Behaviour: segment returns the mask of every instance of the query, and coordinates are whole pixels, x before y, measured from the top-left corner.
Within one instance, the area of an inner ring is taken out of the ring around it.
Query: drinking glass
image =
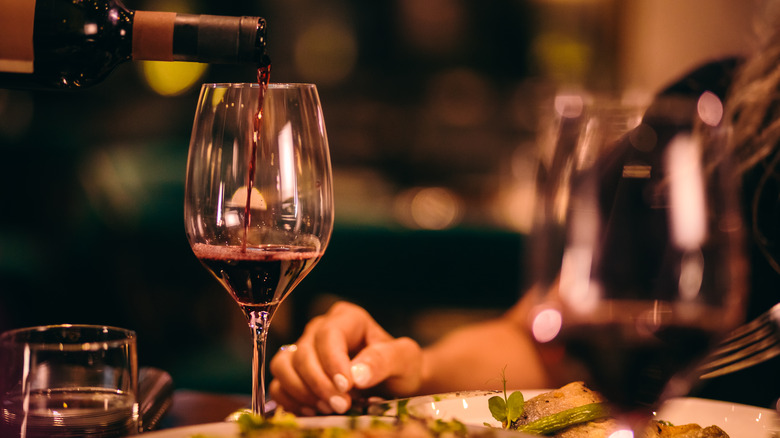
[[[282,301],[319,261],[327,246],[333,226],[332,178],[327,137],[317,89],[313,84],[270,84],[266,87],[248,83],[203,84],[200,94],[192,133],[187,166],[184,210],[185,230],[194,254],[227,290],[246,316],[254,340],[252,412],[262,415],[265,411],[265,352],[268,329],[275,312]]]
[[[136,434],[139,430],[139,409],[137,393],[138,376],[135,332],[119,328],[89,325],[53,325],[13,330],[0,335],[0,436],[39,437],[73,437],[108,438]]]
[[[530,328],[551,371],[563,381],[583,380],[605,395],[625,430],[621,436],[630,436],[646,427],[653,409],[666,398],[687,393],[695,379],[694,366],[718,336],[738,324],[743,319],[745,263],[742,252],[743,235],[737,191],[740,182],[730,163],[728,125],[722,118],[722,102],[711,92],[694,97],[662,96],[648,104],[579,95],[557,96],[544,145],[553,145],[542,158],[538,220],[541,239],[538,271],[541,294],[530,318]]]

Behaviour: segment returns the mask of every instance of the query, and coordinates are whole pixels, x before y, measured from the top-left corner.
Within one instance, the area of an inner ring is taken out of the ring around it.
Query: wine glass
[[[743,319],[745,263],[742,252],[742,230],[737,192],[739,180],[730,165],[728,146],[729,126],[722,118],[723,106],[718,96],[708,92],[695,97],[669,96],[656,98],[650,105],[582,95],[557,96],[550,128],[542,144],[555,145],[542,157],[540,202],[537,214],[542,245],[537,246],[539,297],[530,317],[530,328],[551,371],[562,381],[582,380],[599,390],[611,404],[623,431],[613,436],[641,436],[659,402],[688,392],[696,378],[695,366],[718,336],[738,324]]]
[[[245,314],[254,339],[252,412],[261,415],[265,414],[265,350],[268,329],[275,312],[282,301],[319,261],[327,246],[333,226],[332,176],[326,131],[316,86],[311,84],[271,84],[226,83],[202,85],[194,122],[188,158],[184,210],[186,233],[194,254],[227,290]]]

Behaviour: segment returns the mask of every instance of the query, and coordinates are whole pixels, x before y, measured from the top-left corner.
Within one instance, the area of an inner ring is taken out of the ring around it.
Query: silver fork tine
[[[716,377],[738,371],[742,369],[747,368],[770,359],[780,354],[780,348],[778,345],[774,345],[773,347],[739,362],[735,362],[721,367],[709,372],[706,372],[700,376],[700,379],[707,379]]]
[[[719,342],[719,348],[715,351],[719,351],[727,349],[735,343],[739,346],[740,345],[739,340],[749,335],[757,330],[766,329],[766,325],[770,318],[769,312],[766,312],[750,322],[733,330],[728,337]]]
[[[730,373],[762,362],[780,354],[780,302],[771,309],[751,322],[735,330],[727,339],[723,340],[715,350],[709,354],[704,363],[698,370],[702,373],[700,379],[706,379]]]
[[[780,347],[776,339],[766,338],[750,344],[731,355],[715,359],[707,363],[706,368],[721,370],[724,367],[730,366],[735,367],[731,372],[759,362],[756,359],[765,357],[770,358],[775,354],[780,353],[780,349],[772,347]],[[705,374],[702,378],[714,372]]]
[[[769,338],[773,331],[769,323],[770,321],[766,314],[761,316],[750,324],[755,326],[751,331],[738,335],[732,335],[720,342],[717,347],[709,354],[712,356],[718,356],[727,354],[733,352],[737,355],[740,355],[742,350],[748,345],[752,344],[762,339]]]

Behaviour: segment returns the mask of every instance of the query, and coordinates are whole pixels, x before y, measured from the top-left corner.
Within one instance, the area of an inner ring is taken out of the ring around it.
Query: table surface
[[[235,394],[219,394],[182,389],[176,389],[173,394],[173,402],[170,408],[160,421],[156,429],[162,429],[225,421],[226,417],[237,410],[250,407],[251,397],[247,395]]]

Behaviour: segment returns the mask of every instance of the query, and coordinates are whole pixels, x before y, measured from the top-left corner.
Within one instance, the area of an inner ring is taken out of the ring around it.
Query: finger
[[[296,399],[297,402],[308,405],[316,405],[321,413],[345,413],[351,405],[351,398],[344,390],[344,381],[338,387],[332,378],[323,371],[318,352],[315,347],[317,334],[324,328],[329,327],[329,319],[334,316],[325,315],[313,319],[306,327],[303,334],[296,344],[298,349],[285,353],[279,353],[272,361],[272,373],[278,377],[287,394]],[[349,358],[345,355],[344,360],[348,362]]]
[[[343,394],[353,387],[350,368],[351,368],[350,355],[355,353],[374,342],[391,340],[393,338],[362,308],[351,303],[341,302],[335,304],[327,314],[322,326],[315,334],[314,344],[322,367],[325,373],[330,376],[336,388]]]
[[[323,400],[319,400],[314,397],[304,403],[284,390],[285,387],[280,380],[273,380],[269,385],[269,392],[270,398],[274,400],[287,411],[302,414],[308,416],[314,415],[318,412],[327,415],[333,414],[334,412],[329,403]]]
[[[365,388],[374,386],[384,382],[387,388],[395,395],[406,395],[415,392],[421,383],[422,352],[419,344],[409,338],[404,337],[384,342],[377,342],[368,346],[352,359],[351,366],[352,378],[358,388]]]
[[[295,353],[291,351],[279,351],[271,360],[269,364],[269,368],[274,378],[273,382],[276,387],[282,388],[286,396],[295,400],[296,404],[314,406],[319,398],[310,390],[308,385],[301,378],[295,368],[292,358]]]
[[[365,344],[381,340],[392,340],[391,336],[381,328],[365,310],[353,304],[341,302],[336,304],[324,315],[314,318],[306,327],[302,336],[297,342],[297,351],[277,354],[272,361],[272,372],[278,379],[286,395],[302,405],[317,406],[321,412],[326,412],[329,408],[338,413],[344,413],[351,405],[351,398],[347,392],[352,388],[350,353],[361,349]]]
[[[344,335],[351,353],[355,353],[354,348],[360,348],[367,343],[388,340],[393,337],[381,327],[366,310],[359,306],[348,302],[337,302],[328,313],[329,321],[331,326],[340,330]]]
[[[307,416],[314,415],[312,407],[302,404],[283,390],[281,384],[278,380],[274,380],[269,385],[269,393],[274,401],[286,411],[299,415],[303,415]]]
[[[323,391],[326,395],[320,396],[311,390],[311,386],[306,380],[320,379],[324,385],[331,385],[323,373],[313,373],[320,377],[311,377],[311,371],[305,371],[309,367],[300,368],[296,364],[294,358],[299,350],[294,351],[280,351],[270,362],[271,373],[275,378],[269,386],[269,391],[272,397],[279,395],[288,400],[288,404],[298,410],[302,406],[315,407],[318,412],[325,414],[330,414],[334,412],[343,413],[351,407],[351,398],[344,396],[334,398],[336,394],[335,390]],[[300,350],[306,352],[306,348]],[[270,388],[274,388],[272,393]]]
[[[348,394],[342,393],[336,386],[331,378],[324,372],[316,349],[310,346],[299,347],[297,351],[289,355],[292,369],[279,371],[286,376],[285,382],[291,384],[290,388],[285,388],[288,392],[294,390],[300,391],[306,395],[311,394],[317,399],[314,404],[325,401],[329,408],[338,413],[345,413],[351,405],[351,399]],[[320,403],[320,411],[328,410]],[[312,401],[308,396],[306,402],[312,405]],[[300,386],[305,385],[306,391]]]

